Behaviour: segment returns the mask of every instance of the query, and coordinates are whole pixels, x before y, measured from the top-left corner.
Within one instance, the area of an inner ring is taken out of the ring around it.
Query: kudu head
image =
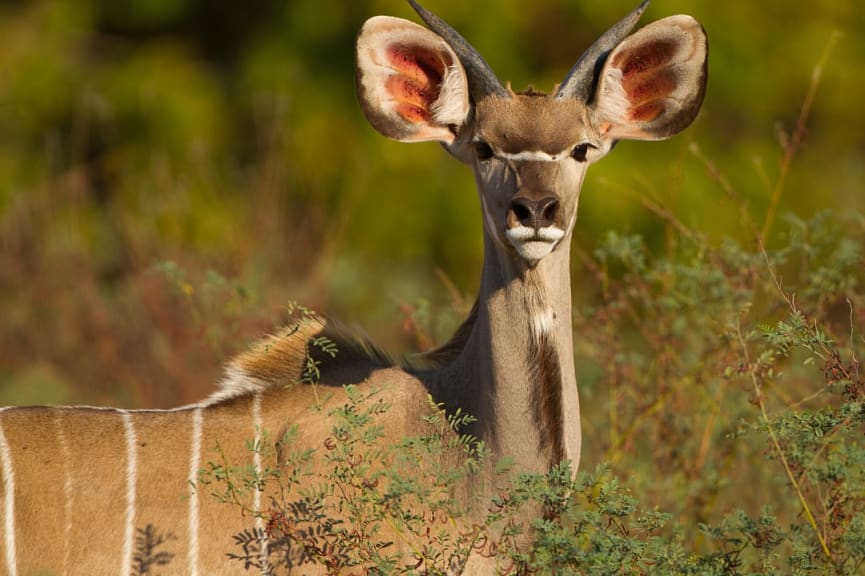
[[[516,93],[501,83],[478,52],[441,19],[409,0],[431,31],[404,19],[381,16],[367,20],[357,41],[357,84],[360,102],[370,123],[385,136],[404,142],[439,140],[451,154],[472,166],[480,193],[486,234],[498,251],[519,265],[530,268],[559,247],[568,245],[576,217],[579,192],[587,167],[605,155],[619,139],[660,140],[678,133],[693,121],[702,103],[707,77],[707,40],[701,25],[690,16],[678,15],[654,22],[628,36],[648,4],[647,0],[599,38],[585,53],[551,95],[531,91]]]

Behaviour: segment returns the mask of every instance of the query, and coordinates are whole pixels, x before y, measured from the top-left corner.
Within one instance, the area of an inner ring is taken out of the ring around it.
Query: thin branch
[[[798,496],[804,512],[818,539],[826,557],[831,560],[831,553],[806,500],[800,486],[800,481],[795,478],[773,428],[766,409],[761,388],[754,369],[749,370],[756,396],[756,400],[769,433],[774,448],[785,469],[786,474]],[[760,251],[766,264],[767,269],[776,288],[789,307],[795,312],[799,310],[795,302],[795,296],[790,296],[784,289],[771,262],[761,238],[758,238]],[[737,332],[747,364],[751,365],[750,357],[737,320]]]
[[[746,363],[749,367],[749,374],[755,394],[755,401],[760,410],[762,418],[767,428],[773,447],[785,470],[787,476],[799,500],[807,519],[820,543],[824,555],[831,560],[831,553],[801,488],[800,483],[794,475],[776,434],[766,408],[762,391],[756,372],[757,366],[752,364],[745,339],[741,331],[741,327],[737,319],[736,331]]]
[[[832,33],[821,57],[812,72],[810,86],[800,112],[795,131],[790,139],[786,142],[779,175],[773,191],[769,207],[760,236],[760,241],[765,242],[770,231],[783,193],[792,162],[798,149],[805,137],[807,129],[807,121],[816,96],[817,90],[822,78],[822,74],[826,63],[841,34],[837,29]]]
[[[631,199],[635,199],[649,211],[671,226],[683,236],[689,239],[693,239],[702,238],[702,236],[687,226],[680,220],[675,215],[672,211],[664,206],[659,202],[651,198],[645,193],[637,192],[626,186],[615,184],[603,178],[600,183],[617,193],[623,196]]]
[[[757,236],[756,228],[747,205],[742,196],[733,186],[717,167],[702,151],[696,142],[690,145],[689,150],[703,165],[708,175],[717,181],[723,191],[727,196],[739,209],[740,219],[743,225],[747,228],[747,232],[753,237]]]

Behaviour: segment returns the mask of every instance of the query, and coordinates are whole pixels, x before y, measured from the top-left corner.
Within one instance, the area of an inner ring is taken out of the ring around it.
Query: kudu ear
[[[592,107],[596,127],[603,138],[609,141],[621,139],[656,140],[667,138],[686,128],[696,116],[702,103],[706,85],[708,44],[705,33],[700,24],[690,16],[677,15],[651,23],[625,39],[610,53],[600,73],[595,97]]]
[[[378,16],[368,20],[362,28],[357,41],[356,81],[359,100],[365,115],[374,128],[385,136],[401,141],[411,142],[435,140],[450,144],[455,140],[455,128],[464,124],[469,112],[469,94],[465,72],[456,55],[443,39],[436,34],[410,21],[392,17]]]

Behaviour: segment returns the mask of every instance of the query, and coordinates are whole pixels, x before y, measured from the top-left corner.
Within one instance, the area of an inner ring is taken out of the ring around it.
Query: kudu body
[[[489,446],[495,456],[510,456],[518,468],[543,472],[563,459],[579,462],[581,438],[572,342],[569,249],[585,168],[608,152],[618,139],[656,140],[668,137],[687,127],[697,114],[705,89],[707,45],[701,26],[689,16],[672,16],[629,34],[645,8],[645,2],[604,35],[581,58],[553,94],[515,93],[501,83],[474,49],[440,19],[411,2],[430,29],[398,18],[374,17],[365,23],[357,42],[357,83],[360,102],[370,123],[383,135],[402,141],[437,141],[474,171],[482,208],[485,248],[479,295],[473,312],[449,343],[430,355],[428,368],[396,367],[365,346],[333,330],[320,317],[298,323],[266,339],[230,362],[221,390],[202,403],[166,411],[140,411],[78,407],[6,408],[0,414],[0,574],[19,576],[38,574],[132,574],[139,530],[149,525],[171,535],[161,550],[171,553],[164,573],[202,575],[245,573],[242,563],[229,563],[225,555],[235,546],[230,537],[251,522],[196,488],[199,470],[218,444],[228,460],[249,460],[244,443],[267,429],[277,434],[296,424],[299,445],[320,449],[330,429],[325,416],[330,403],[344,403],[337,393],[319,394],[309,385],[298,384],[312,337],[328,333],[340,349],[334,361],[323,364],[320,387],[354,383],[364,387],[386,384],[390,409],[383,419],[388,440],[410,434],[428,409],[428,394],[451,410],[459,408],[477,417],[472,432]],[[321,400],[325,410],[309,409]]]

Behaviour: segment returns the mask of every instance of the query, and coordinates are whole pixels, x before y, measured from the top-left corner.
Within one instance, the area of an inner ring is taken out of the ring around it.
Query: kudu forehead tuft
[[[541,151],[552,155],[566,151],[578,143],[592,138],[585,104],[573,99],[559,99],[532,90],[526,93],[518,93],[509,98],[489,97],[476,104],[476,124],[479,128],[477,137],[487,142],[499,151],[514,154],[527,151]]]

